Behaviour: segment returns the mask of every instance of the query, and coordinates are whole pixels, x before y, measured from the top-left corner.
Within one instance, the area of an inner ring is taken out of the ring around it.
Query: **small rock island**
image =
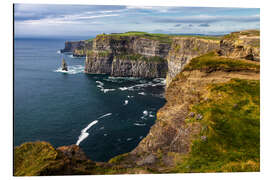
[[[64,59],[63,57],[62,62],[62,66],[61,66],[63,71],[68,71],[67,64]]]

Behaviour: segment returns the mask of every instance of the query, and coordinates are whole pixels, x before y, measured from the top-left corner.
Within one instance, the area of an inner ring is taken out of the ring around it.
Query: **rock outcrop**
[[[220,49],[219,54],[222,56],[230,57],[231,58],[235,58],[246,59],[256,61],[260,61],[260,31],[256,30],[250,30],[246,31],[234,32],[228,35],[224,36],[224,37],[220,42]]]
[[[63,71],[68,71],[67,63],[65,61],[63,57],[62,62],[62,66],[61,67]]]

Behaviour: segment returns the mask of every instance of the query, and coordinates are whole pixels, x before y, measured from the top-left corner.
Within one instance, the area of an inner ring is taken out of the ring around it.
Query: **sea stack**
[[[68,71],[67,64],[64,59],[63,57],[62,62],[62,70],[64,71]]]

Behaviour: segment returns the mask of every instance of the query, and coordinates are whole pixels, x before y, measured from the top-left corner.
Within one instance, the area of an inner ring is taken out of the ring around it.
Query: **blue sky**
[[[131,31],[140,31],[156,33],[172,33],[183,34],[187,33],[206,34],[212,35],[217,34],[222,34],[247,29],[260,29],[260,10],[257,8],[224,8],[190,7],[179,7],[135,6],[83,5],[53,5],[31,4],[16,4],[14,14],[15,22],[15,37],[56,37],[79,36],[94,36],[101,33],[111,33]]]

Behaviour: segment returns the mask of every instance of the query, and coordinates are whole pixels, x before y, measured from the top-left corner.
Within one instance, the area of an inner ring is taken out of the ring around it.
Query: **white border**
[[[266,179],[270,174],[268,170],[270,169],[269,158],[269,154],[270,150],[268,140],[269,142],[269,114],[267,111],[269,106],[270,94],[270,85],[268,77],[270,77],[269,71],[270,65],[270,58],[268,53],[270,37],[269,39],[270,30],[269,27],[270,7],[266,0],[185,0],[181,1],[173,0],[95,0],[57,0],[39,0],[38,2],[35,0],[3,0],[1,3],[1,40],[0,44],[1,54],[1,73],[0,77],[1,87],[0,99],[1,133],[1,153],[0,151],[1,159],[0,174],[3,179],[46,179],[92,179],[122,179],[155,178],[162,179],[166,178],[179,179],[177,178],[186,179],[227,179]],[[13,116],[12,111],[13,99],[12,88],[13,76],[12,69],[13,65],[12,42],[13,37],[12,22],[12,3],[23,3],[58,4],[64,4],[115,5],[128,5],[163,6],[184,6],[217,7],[228,7],[261,8],[261,90],[261,173],[204,173],[194,174],[144,175],[137,175],[89,176],[70,176],[36,177],[12,177],[12,137],[13,139],[12,128]]]

